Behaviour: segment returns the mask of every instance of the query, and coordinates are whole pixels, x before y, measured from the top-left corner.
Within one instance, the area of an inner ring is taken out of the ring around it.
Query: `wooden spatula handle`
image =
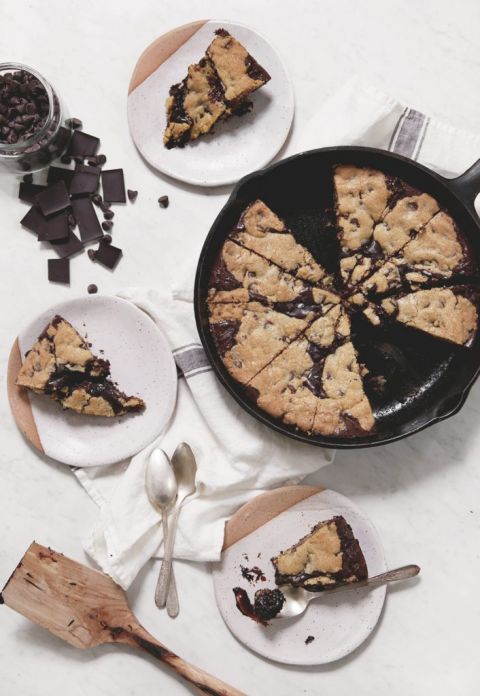
[[[119,640],[132,646],[142,649],[174,670],[177,674],[190,683],[202,694],[210,696],[246,696],[244,693],[220,680],[199,668],[187,662],[164,646],[149,634],[141,628],[133,631],[124,631],[122,636],[119,636]]]

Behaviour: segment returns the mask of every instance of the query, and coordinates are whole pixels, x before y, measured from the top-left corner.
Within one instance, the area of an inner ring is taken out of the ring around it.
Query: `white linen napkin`
[[[218,383],[210,368],[196,332],[192,303],[194,270],[197,260],[192,258],[185,282],[167,297],[154,290],[133,289],[120,293],[150,315],[167,334],[178,366],[184,375],[179,379],[178,399],[172,421],[156,442],[134,457],[131,461],[104,468],[75,469],[76,476],[100,508],[99,517],[84,542],[85,551],[120,585],[127,588],[147,559],[162,554],[162,535],[158,515],[149,504],[144,487],[145,464],[152,449],[160,445],[171,456],[178,442],[187,441],[194,451],[198,466],[198,492],[185,505],[181,512],[175,546],[175,557],[198,561],[218,561],[223,541],[224,523],[239,506],[266,489],[301,481],[304,477],[333,460],[333,452],[303,445],[273,432],[246,414]],[[480,151],[480,136],[452,127],[405,106],[376,90],[353,80],[324,103],[301,134],[294,133],[289,144],[289,153],[323,146],[349,144],[367,145],[392,150],[419,160],[445,174],[458,174],[472,164]]]

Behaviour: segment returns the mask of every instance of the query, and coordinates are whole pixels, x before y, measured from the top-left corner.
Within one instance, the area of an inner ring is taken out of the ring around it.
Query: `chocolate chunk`
[[[63,258],[59,259],[48,259],[48,277],[49,281],[68,284],[70,281],[70,263],[68,258]]]
[[[110,202],[122,203],[126,202],[126,198],[123,169],[114,169],[112,170],[104,170],[101,174],[102,180],[103,196],[104,200]]]
[[[23,182],[26,183],[32,183],[33,181],[33,174],[31,173],[27,174],[26,173],[23,177]]]
[[[84,126],[81,120],[77,118],[68,118],[65,123],[68,127],[75,130],[76,129],[80,129]]]
[[[74,157],[80,157],[84,158],[96,155],[100,142],[99,138],[96,137],[83,132],[84,131],[75,130],[70,142],[67,152],[67,155]]]
[[[50,185],[58,182],[59,181],[63,180],[68,190],[74,175],[74,170],[53,166],[51,166],[48,171],[47,178],[47,183]]]
[[[123,253],[121,249],[116,247],[101,240],[98,248],[95,253],[95,260],[107,267],[111,269],[115,267]]]
[[[72,198],[71,202],[74,215],[78,225],[81,239],[85,243],[101,238],[103,233],[93,205],[91,199],[86,197],[80,198]]]
[[[37,234],[37,236],[42,235],[42,231],[44,226],[46,222],[46,218],[42,214],[37,206],[32,206],[19,223],[29,230]]]
[[[75,234],[70,230],[69,231],[68,238],[63,241],[55,241],[51,242],[52,247],[60,258],[66,258],[78,253],[84,249],[83,245]]]
[[[71,196],[92,194],[97,191],[99,183],[100,170],[96,167],[89,166],[81,164],[77,164],[74,173],[70,188],[70,192]]]
[[[40,208],[41,212],[46,216],[51,215],[70,206],[70,199],[64,181],[60,180],[36,195],[35,199]]]
[[[51,241],[49,242],[67,240],[69,235],[68,217],[66,211],[61,211],[61,212],[49,217],[46,221],[38,237],[39,241]]]
[[[159,203],[161,207],[166,208],[169,206],[169,197],[166,195],[162,195],[164,196],[159,197],[158,202]]]
[[[36,195],[40,193],[46,189],[46,187],[42,185],[36,184],[29,182],[21,182],[19,186],[19,190],[18,197],[19,199],[29,203],[35,203],[35,199]]]
[[[103,222],[102,222],[101,226],[103,229],[103,230],[107,232],[113,228],[113,224],[114,224],[111,220],[107,220]]]
[[[87,288],[87,292],[90,294],[94,294],[98,292],[98,288],[96,284],[89,284]]]
[[[138,193],[138,192],[139,191],[135,190],[128,189],[127,192],[128,199],[132,202],[133,202],[137,199]]]
[[[104,216],[105,220],[112,220],[114,216],[114,212],[110,210],[106,210],[105,212],[104,210]]]

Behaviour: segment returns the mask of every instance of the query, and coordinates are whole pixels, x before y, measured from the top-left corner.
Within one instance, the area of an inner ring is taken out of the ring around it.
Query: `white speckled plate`
[[[149,316],[130,303],[120,298],[94,295],[71,300],[49,308],[22,330],[11,351],[9,363],[8,390],[11,407],[18,426],[33,445],[52,458],[65,464],[84,467],[110,464],[134,455],[156,438],[170,418],[176,401],[177,379],[175,364],[167,339]],[[142,413],[110,418],[86,416],[62,409],[59,404],[43,396],[27,392],[14,384],[23,357],[55,314],[59,314],[69,321],[92,345],[92,351],[110,361],[112,378],[126,394],[140,395],[146,403],[146,409]]]
[[[147,48],[137,62],[130,84],[127,109],[131,135],[142,156],[156,169],[181,181],[200,186],[214,186],[234,183],[248,173],[267,165],[278,152],[287,138],[294,115],[294,99],[292,87],[282,60],[268,42],[254,31],[244,25],[226,21],[200,20],[177,28],[160,37]],[[170,86],[181,81],[185,76],[189,65],[199,61],[214,37],[214,30],[224,28],[240,41],[253,56],[269,73],[272,79],[250,97],[254,104],[253,110],[245,116],[232,118],[215,126],[215,133],[200,138],[182,148],[166,149],[163,144],[163,132],[166,124],[165,103]]]
[[[306,490],[308,496],[281,512],[249,534],[224,549],[220,563],[214,566],[214,581],[216,600],[225,623],[238,640],[257,653],[274,661],[297,665],[320,665],[340,659],[357,648],[372,632],[379,618],[384,603],[386,587],[370,590],[364,588],[328,596],[326,592],[309,605],[305,614],[295,619],[273,620],[265,627],[242,615],[236,607],[232,588],[236,586],[244,587],[252,600],[256,589],[274,586],[274,573],[270,558],[295,543],[318,522],[342,514],[352,528],[361,545],[371,576],[387,570],[381,541],[373,525],[349,499],[331,490],[316,492],[304,487],[292,487],[286,490],[292,492]],[[266,580],[251,584],[241,576],[241,565],[247,567],[258,566],[264,573]],[[266,505],[275,508],[275,492],[270,492]],[[256,513],[250,502],[250,508],[244,518],[250,521]],[[259,496],[259,506],[265,507],[265,501]],[[308,644],[304,643],[309,635],[315,639]]]

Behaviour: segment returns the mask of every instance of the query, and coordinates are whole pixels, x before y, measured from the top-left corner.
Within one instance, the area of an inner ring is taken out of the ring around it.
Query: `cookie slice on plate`
[[[333,278],[315,260],[309,251],[303,246],[296,242],[295,237],[282,220],[262,201],[257,199],[244,210],[236,227],[230,235],[230,238],[246,248],[257,253],[286,271],[303,280],[314,283],[320,283],[324,286],[332,286]]]
[[[143,409],[145,405],[141,398],[126,395],[117,388],[110,379],[110,366],[109,362],[94,355],[86,341],[70,323],[57,314],[50,322],[27,354],[17,377],[16,384],[39,394],[45,395],[61,403],[64,408],[88,415],[111,417]]]
[[[342,516],[336,516],[328,520],[320,522],[313,527],[310,532],[291,547],[283,551],[277,556],[271,559],[275,569],[275,581],[277,585],[291,585],[315,592],[333,589],[341,585],[362,581],[368,579],[368,568],[361,547],[350,526]]]

